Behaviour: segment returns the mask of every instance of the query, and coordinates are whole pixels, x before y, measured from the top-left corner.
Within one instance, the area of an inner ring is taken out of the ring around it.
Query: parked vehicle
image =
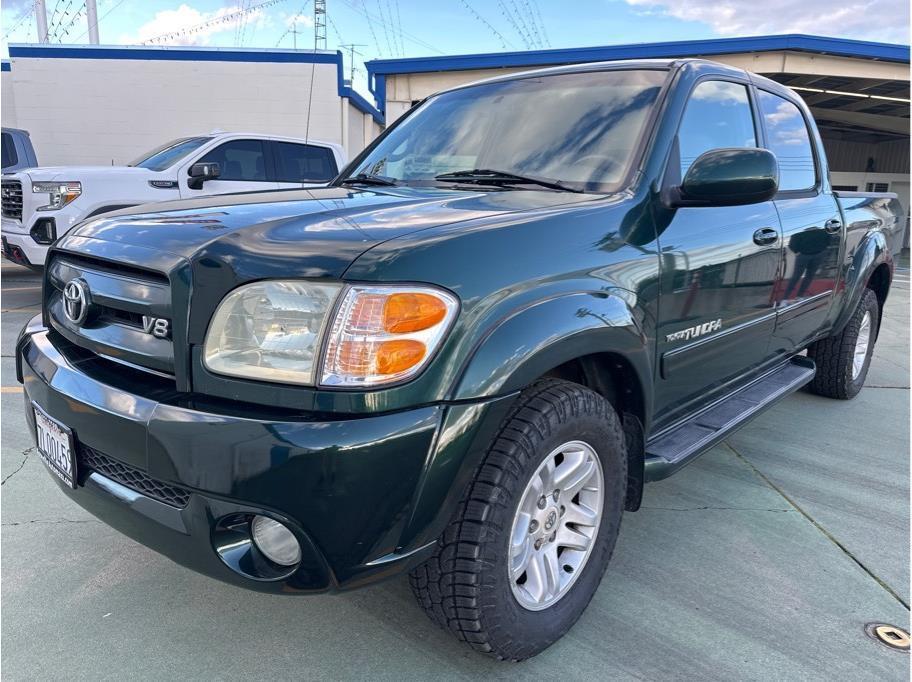
[[[214,132],[174,140],[144,154],[127,166],[50,167],[33,169],[4,176],[2,180],[2,224],[3,254],[9,260],[27,266],[43,266],[50,245],[81,221],[115,210],[159,201],[230,193],[319,186],[333,179],[346,161],[342,147],[331,143],[255,134]]]
[[[2,140],[2,173],[8,173],[27,168],[37,166],[37,158],[28,131],[19,129],[3,127],[0,136]]]
[[[354,588],[407,571],[418,600],[432,619],[477,650],[509,661],[532,657],[567,632],[595,593],[612,553],[623,513],[639,508],[644,482],[665,478],[802,385],[829,398],[852,398],[865,381],[891,281],[900,231],[900,207],[893,194],[831,192],[825,152],[808,109],[795,93],[770,80],[705,60],[583,64],[505,76],[441,93],[419,104],[354,160],[328,188],[180,201],[107,215],[81,226],[50,249],[43,312],[26,326],[17,344],[17,367],[39,451],[65,494],[115,528],[196,571],[250,589],[287,594]]]

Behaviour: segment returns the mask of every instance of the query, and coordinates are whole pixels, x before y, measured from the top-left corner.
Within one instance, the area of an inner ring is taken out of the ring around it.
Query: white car
[[[344,149],[332,143],[264,135],[216,132],[209,134],[177,139],[155,149],[126,166],[40,167],[3,175],[0,191],[3,254],[8,260],[31,267],[43,267],[49,246],[83,220],[109,211],[152,202],[209,195],[324,185],[335,177],[345,162]]]

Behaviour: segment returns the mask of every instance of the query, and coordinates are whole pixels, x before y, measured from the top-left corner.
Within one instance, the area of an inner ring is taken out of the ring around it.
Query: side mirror
[[[206,162],[202,163],[196,163],[191,166],[188,172],[189,177],[188,184],[188,188],[197,190],[201,189],[206,181],[217,179],[220,175],[220,165],[216,162]]]
[[[726,148],[708,151],[697,158],[689,168],[680,186],[672,189],[671,203],[675,206],[731,206],[753,204],[771,200],[778,190],[778,165],[775,155],[768,150],[756,148]]]

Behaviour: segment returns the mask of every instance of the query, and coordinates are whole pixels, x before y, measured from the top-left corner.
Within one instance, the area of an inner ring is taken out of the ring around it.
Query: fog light
[[[292,532],[284,525],[270,518],[258,515],[254,517],[251,523],[251,532],[254,542],[259,550],[269,559],[275,563],[284,566],[291,566],[297,564],[301,558],[301,551],[299,543]]]

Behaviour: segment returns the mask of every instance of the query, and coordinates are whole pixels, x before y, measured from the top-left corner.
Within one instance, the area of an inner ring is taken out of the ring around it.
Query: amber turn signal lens
[[[393,333],[405,333],[421,331],[432,327],[440,323],[445,317],[447,313],[447,305],[439,298],[431,294],[414,292],[392,294],[386,298],[383,311],[383,325],[386,332]]]
[[[383,375],[397,374],[407,370],[421,362],[425,356],[426,350],[425,344],[419,341],[406,339],[383,341],[376,350],[376,370],[378,374]]]

